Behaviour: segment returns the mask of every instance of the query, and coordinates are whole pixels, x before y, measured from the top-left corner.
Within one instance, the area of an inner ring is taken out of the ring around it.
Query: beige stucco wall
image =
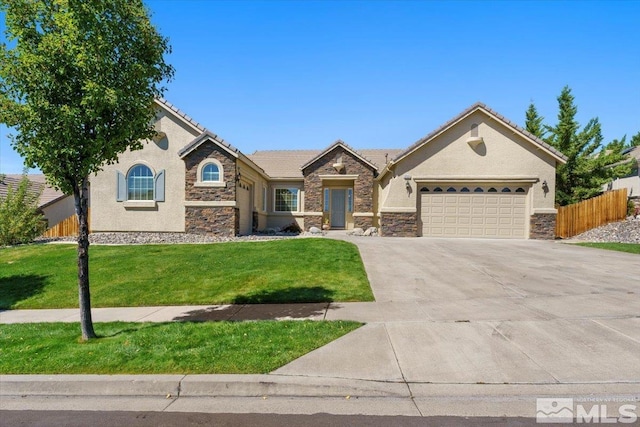
[[[103,170],[91,178],[92,208],[92,232],[123,231],[180,232],[185,231],[185,165],[178,155],[178,151],[194,139],[200,132],[165,110],[160,110],[158,117],[160,129],[167,136],[156,143],[152,141],[145,144],[143,149],[122,153],[117,164],[105,166]],[[116,171],[122,172],[125,176],[131,167],[140,162],[150,167],[155,174],[161,170],[165,169],[165,202],[156,202],[153,208],[142,208],[128,207],[136,202],[116,202],[117,182]]]
[[[267,228],[267,221],[268,209],[264,211],[263,196],[263,188],[267,188],[267,199],[269,201],[268,182],[260,172],[261,171],[256,170],[254,164],[244,161],[244,156],[237,160],[238,170],[243,180],[252,186],[252,194],[253,198],[252,203],[252,207],[253,211],[258,213],[258,230],[263,230]]]
[[[476,111],[399,162],[380,181],[378,192],[378,201],[379,211],[408,212],[416,212],[420,187],[420,180],[458,180],[462,179],[477,180],[480,186],[483,178],[488,182],[498,179],[514,182],[518,179],[534,179],[534,183],[526,183],[521,186],[529,189],[527,206],[530,215],[536,213],[553,213],[555,194],[555,159],[532,143],[481,111]],[[470,135],[470,128],[473,123],[478,124],[478,136],[482,136],[485,142],[474,149],[466,142]],[[407,192],[405,175],[410,175],[411,192]],[[542,184],[545,179],[550,190],[545,193],[542,188]]]
[[[268,209],[267,228],[279,228],[288,225],[295,221],[301,229],[304,229],[304,184],[302,180],[298,181],[291,180],[293,181],[272,181],[268,183]],[[300,190],[299,195],[299,211],[290,213],[286,212],[274,212],[275,198],[275,188],[297,188]]]

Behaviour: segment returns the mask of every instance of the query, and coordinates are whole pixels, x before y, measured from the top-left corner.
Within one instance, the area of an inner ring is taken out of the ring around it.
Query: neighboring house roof
[[[567,157],[559,151],[539,138],[512,122],[483,103],[478,102],[465,110],[461,113],[438,128],[413,144],[393,159],[392,163],[396,163],[403,159],[447,130],[476,111],[482,111],[504,125],[511,128],[531,142],[541,148],[561,163],[566,163]]]
[[[631,157],[629,158],[634,158],[639,161],[640,161],[640,146],[635,146],[637,147],[632,147],[624,151],[623,154],[627,154]]]
[[[302,170],[304,166],[312,163],[331,149],[324,150],[273,150],[257,151],[248,156],[257,164],[260,165],[269,176],[274,179],[303,179]],[[401,149],[364,149],[357,151],[360,158],[367,159],[367,163],[371,165],[378,171],[382,169],[388,160],[392,158],[402,151]],[[350,148],[350,151],[355,152],[356,151]]]
[[[34,192],[41,192],[38,202],[38,206],[41,208],[48,206],[67,196],[60,191],[55,189],[47,184],[45,176],[42,174],[29,174],[27,176]],[[0,180],[0,198],[6,197],[9,185],[16,190],[21,181],[23,176],[22,174],[7,174],[1,182]]]

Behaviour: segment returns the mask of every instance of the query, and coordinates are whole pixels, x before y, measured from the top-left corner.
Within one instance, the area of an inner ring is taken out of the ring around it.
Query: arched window
[[[447,190],[447,192],[456,192],[456,189],[453,187],[449,187]]]
[[[441,192],[443,191],[442,188],[438,187],[437,187],[432,191],[437,192]]]
[[[197,167],[197,179],[193,186],[198,187],[225,187],[224,177],[225,177],[223,164],[218,159],[212,158],[206,158],[201,161]]]
[[[492,187],[488,189],[488,192],[493,193],[497,192],[496,188]]]
[[[470,192],[469,188],[465,187],[463,187],[460,191],[460,192],[464,192],[465,193]]]
[[[129,171],[127,178],[128,200],[154,200],[154,175],[150,168],[141,164],[139,164],[132,167]]]
[[[525,193],[525,190],[523,188],[519,187],[520,188],[517,188],[515,192],[518,193]]]
[[[214,163],[208,163],[202,168],[201,177],[201,182],[220,182],[220,173],[219,166]]]
[[[484,192],[484,190],[480,187],[478,187],[474,189],[474,192],[479,193]]]
[[[506,187],[502,189],[501,192],[506,193],[511,192],[511,189],[507,187]]]
[[[420,191],[423,192],[429,192],[430,190],[426,187],[422,187]]]

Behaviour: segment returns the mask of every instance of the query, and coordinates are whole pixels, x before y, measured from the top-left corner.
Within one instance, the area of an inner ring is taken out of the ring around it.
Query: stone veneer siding
[[[530,222],[530,233],[529,237],[532,239],[553,240],[556,236],[556,214],[549,213],[539,214],[531,215]]]
[[[319,175],[359,175],[353,183],[354,201],[354,213],[373,213],[373,188],[374,172],[373,168],[363,162],[341,147],[336,147],[303,170],[305,195],[304,208],[305,212],[323,212],[323,182]],[[322,216],[304,215],[305,229],[315,226],[321,229],[322,223]],[[355,227],[369,228],[372,223],[372,217],[354,217]],[[333,166],[341,155],[344,168],[339,174]],[[327,181],[327,186],[331,186],[331,182]]]
[[[238,235],[239,225],[239,216],[238,209],[234,207],[186,207],[185,212],[185,232],[195,234],[203,234],[232,237]]]
[[[418,236],[417,219],[417,213],[386,213],[381,213],[380,222],[380,231],[382,236],[391,237],[414,237]]]
[[[365,230],[373,226],[373,217],[354,217],[354,227],[357,228],[361,228]]]
[[[236,201],[236,159],[213,142],[208,141],[204,143],[196,150],[185,157],[185,201]],[[235,207],[200,207],[186,206],[185,211],[185,229],[186,233],[205,234],[224,236],[236,236],[239,231],[239,210]],[[222,164],[224,187],[196,187],[197,178],[197,172],[199,164],[207,158],[213,158]]]

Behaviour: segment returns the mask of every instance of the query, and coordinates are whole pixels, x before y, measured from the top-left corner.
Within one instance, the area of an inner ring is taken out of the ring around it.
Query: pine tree
[[[556,203],[560,205],[572,204],[598,195],[602,190],[603,185],[614,178],[628,174],[631,166],[629,162],[625,162],[626,157],[623,153],[624,149],[628,147],[624,137],[620,140],[615,140],[603,147],[603,139],[601,131],[601,126],[597,118],[591,119],[580,131],[580,126],[576,119],[577,109],[570,87],[565,85],[557,99],[559,107],[558,122],[554,127],[544,126],[548,135],[544,140],[567,156],[567,164],[557,166],[556,172]]]
[[[544,138],[545,133],[545,128],[543,123],[544,117],[540,116],[539,115],[535,106],[532,101],[526,112],[526,118],[525,129],[529,132],[535,136],[539,138]]]

